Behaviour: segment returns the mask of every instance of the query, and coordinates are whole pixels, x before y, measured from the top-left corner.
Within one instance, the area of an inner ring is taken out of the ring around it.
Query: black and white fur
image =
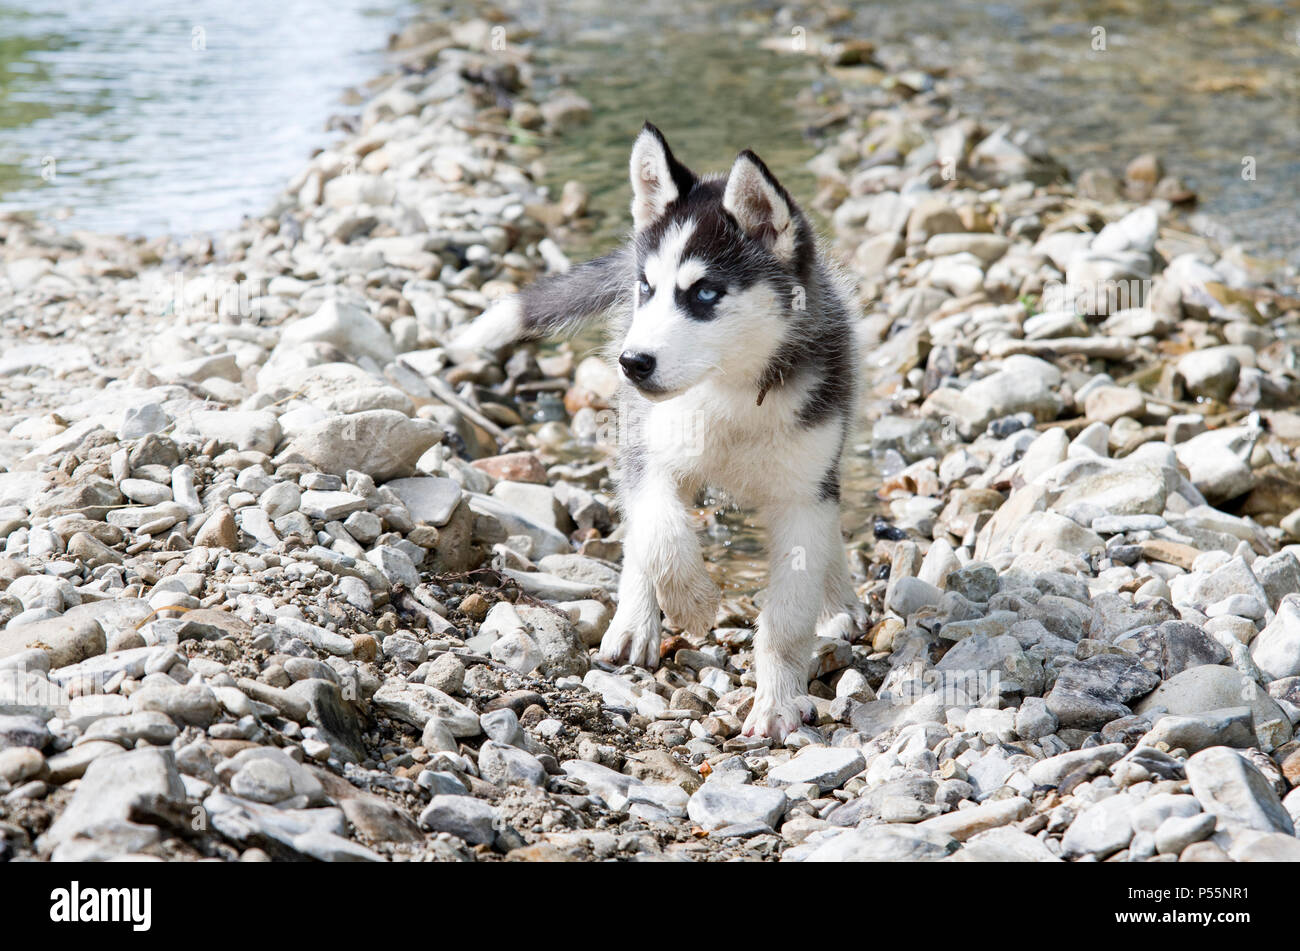
[[[617,610],[599,650],[603,659],[654,668],[660,656],[661,609],[676,628],[706,636],[720,602],[685,507],[705,485],[721,489],[740,503],[757,508],[770,531],[770,582],[756,637],[757,692],[743,731],[781,740],[814,712],[806,693],[814,631],[849,639],[867,618],[851,584],[839,523],[839,463],[854,412],[856,359],[851,313],[838,278],[820,254],[810,223],[761,160],[750,151],[741,152],[727,175],[698,177],[676,160],[659,130],[647,123],[634,144],[631,160],[633,234],[626,244],[608,255],[538,281],[515,297],[496,303],[452,342],[457,350],[497,347],[516,339],[550,334],[612,309],[617,313],[622,390],[621,506],[625,516],[624,563]]]

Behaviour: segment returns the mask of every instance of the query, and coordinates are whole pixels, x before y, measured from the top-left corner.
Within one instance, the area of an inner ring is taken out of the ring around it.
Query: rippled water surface
[[[881,44],[908,43],[930,64],[949,67],[959,86],[955,103],[987,119],[1006,121],[1038,132],[1073,172],[1099,165],[1119,173],[1129,159],[1148,150],[1162,156],[1168,171],[1190,178],[1201,196],[1201,210],[1255,250],[1300,264],[1300,2],[1289,0],[1224,3],[1211,0],[1116,0],[1064,4],[1047,0],[983,3],[908,0],[898,3],[853,5],[858,33]],[[1249,158],[1255,177],[1242,176]]]
[[[1198,0],[1115,0],[1080,5],[1038,0],[990,3],[943,0],[895,0],[841,5],[852,13],[841,29],[876,44],[883,61],[921,67],[953,79],[955,104],[992,126],[1003,120],[1039,133],[1072,172],[1099,165],[1118,173],[1138,153],[1157,152],[1170,172],[1188,178],[1201,195],[1200,211],[1258,251],[1300,261],[1300,0],[1229,4]],[[817,79],[807,60],[757,50],[757,41],[790,38],[799,16],[775,18],[774,6],[717,2],[645,0],[611,15],[607,4],[581,1],[542,6],[548,12],[527,18],[545,39],[543,58],[568,72],[578,89],[597,105],[595,122],[570,134],[549,157],[556,182],[572,176],[594,187],[596,209],[617,216],[618,227],[626,227],[626,145],[644,117],[657,121],[681,156],[709,167],[723,167],[740,147],[755,147],[799,192],[808,193],[801,164],[814,152],[802,133],[819,118],[819,108],[807,98],[796,106],[794,96]],[[619,232],[607,220],[595,236],[606,242]]]
[[[241,215],[263,213],[271,197],[301,168],[313,148],[331,140],[326,120],[340,108],[343,90],[370,81],[380,69],[382,50],[404,4],[393,0],[223,0],[33,0],[0,4],[0,196],[5,209],[24,209],[79,229],[150,234],[215,230],[236,225]]]

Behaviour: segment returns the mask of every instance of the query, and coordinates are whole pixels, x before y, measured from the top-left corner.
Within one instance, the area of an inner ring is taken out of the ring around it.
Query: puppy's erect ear
[[[631,207],[635,228],[641,230],[661,217],[670,204],[687,193],[695,182],[695,175],[675,159],[662,134],[654,125],[646,122],[636,140],[631,154],[630,173],[633,195]]]
[[[722,205],[751,238],[765,242],[782,261],[788,262],[794,258],[796,229],[792,204],[788,194],[757,155],[746,149],[739,154],[728,176]]]

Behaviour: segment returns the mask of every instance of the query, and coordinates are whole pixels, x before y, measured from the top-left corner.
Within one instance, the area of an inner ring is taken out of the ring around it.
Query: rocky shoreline
[[[482,19],[450,26],[416,22],[394,41],[400,70],[380,84],[345,140],[314,158],[266,216],[211,241],[135,241],[0,220],[6,301],[0,332],[0,859],[435,860],[1267,860],[1299,857],[1300,543],[1300,299],[1268,283],[1246,256],[1187,230],[1187,188],[1142,156],[1121,177],[1091,169],[1072,184],[1032,140],[951,112],[941,78],[823,26],[805,49],[826,62],[815,200],[861,295],[870,440],[890,518],[850,552],[873,628],[855,643],[822,638],[810,663],[819,720],[778,746],[737,735],[752,696],[752,598],[728,598],[707,641],[666,632],[660,669],[608,668],[593,657],[617,591],[620,545],[605,421],[615,379],[599,360],[524,346],[496,360],[447,352],[448,332],[544,269],[568,266],[548,231],[585,211],[580,185],[551,202],[535,183],[547,136],[585,118],[588,104],[565,90],[534,102],[528,51]]]

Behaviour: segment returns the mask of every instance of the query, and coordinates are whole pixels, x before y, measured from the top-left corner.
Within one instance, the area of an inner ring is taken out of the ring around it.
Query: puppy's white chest
[[[833,457],[834,449],[811,432],[793,424],[792,410],[780,399],[758,406],[755,394],[722,391],[701,386],[677,398],[655,405],[646,417],[645,442],[649,464],[667,472],[683,485],[707,484],[723,490],[744,502],[759,502],[791,492],[792,482],[819,477]]]

